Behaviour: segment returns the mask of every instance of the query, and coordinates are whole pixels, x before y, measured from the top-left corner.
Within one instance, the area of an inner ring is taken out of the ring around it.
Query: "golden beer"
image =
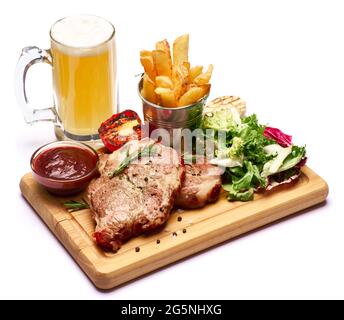
[[[35,46],[24,47],[16,67],[16,84],[15,88],[17,100],[22,109],[25,121],[30,124],[42,121],[50,121],[54,123],[55,133],[59,140],[77,140],[96,145],[99,141],[98,129],[103,121],[109,118],[112,114],[117,113],[117,75],[115,37],[115,29],[109,21],[93,15],[75,15],[58,20],[50,29],[51,50],[45,50]],[[29,103],[26,92],[26,75],[29,68],[37,62],[49,63],[52,67],[54,94],[54,105],[47,108],[36,108]]]
[[[107,46],[100,51],[93,52],[86,54],[79,53],[79,56],[72,51],[68,53],[63,51],[53,44],[51,49],[53,58],[53,80],[55,96],[55,101],[61,121],[65,131],[74,135],[85,135],[96,134],[101,122],[110,117],[113,113],[117,103],[116,90],[116,81],[115,54],[113,46],[110,42]]]
[[[117,111],[116,54],[114,31],[113,26],[105,20],[94,16],[79,16],[62,19],[51,28],[51,51],[53,62],[53,75],[54,97],[60,121],[63,127],[64,133],[67,137],[78,140],[88,140],[87,136],[95,136],[101,123]]]

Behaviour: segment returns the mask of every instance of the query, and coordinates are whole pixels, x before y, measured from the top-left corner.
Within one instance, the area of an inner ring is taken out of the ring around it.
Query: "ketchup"
[[[44,151],[35,158],[33,165],[37,174],[44,177],[59,180],[71,180],[80,178],[91,172],[95,168],[98,158],[90,151],[74,146],[59,146]]]

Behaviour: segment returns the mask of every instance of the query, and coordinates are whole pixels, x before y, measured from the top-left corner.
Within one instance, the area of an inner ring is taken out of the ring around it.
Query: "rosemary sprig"
[[[79,201],[71,200],[64,202],[64,205],[68,212],[72,212],[76,211],[90,208],[88,203],[84,200],[86,199],[82,199]]]
[[[157,151],[154,144],[147,147],[146,147],[139,151],[135,152],[131,154],[127,153],[127,155],[125,159],[120,163],[120,165],[115,168],[112,172],[108,173],[108,175],[110,179],[119,174],[133,161],[140,158],[146,157],[152,155],[154,155]]]

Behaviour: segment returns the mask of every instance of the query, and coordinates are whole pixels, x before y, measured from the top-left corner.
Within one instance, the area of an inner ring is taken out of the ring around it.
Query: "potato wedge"
[[[203,85],[209,83],[212,73],[213,69],[213,65],[211,64],[210,64],[206,72],[201,74],[194,79],[193,82],[194,83],[198,85]]]
[[[182,95],[178,102],[178,106],[185,106],[190,105],[195,103],[203,97],[203,89],[199,87],[192,87]]]
[[[162,76],[160,75],[165,76],[171,77],[172,73],[171,67],[167,53],[161,50],[154,50],[153,52],[152,50],[153,60],[154,64],[157,75]]]
[[[188,62],[189,41],[189,36],[190,35],[186,34],[175,39],[175,40],[173,44],[173,65],[176,66],[180,65],[184,62]]]
[[[191,84],[197,76],[198,77],[201,74],[203,70],[203,66],[196,66],[191,68],[189,74]]]
[[[148,101],[153,103],[157,103],[158,101],[157,96],[155,92],[155,85],[153,80],[145,73],[143,77],[143,86],[141,92],[142,97],[146,99]]]
[[[152,80],[154,80],[156,76],[156,72],[153,59],[152,53],[153,52],[144,50],[140,52],[140,60],[142,67],[143,65],[144,70]]]
[[[155,79],[155,81],[156,87],[167,88],[172,89],[173,87],[173,83],[170,77],[166,76],[157,76]]]
[[[161,105],[164,107],[177,107],[177,103],[173,90],[172,90],[168,88],[163,88],[159,87],[155,89],[155,93],[160,97]]]

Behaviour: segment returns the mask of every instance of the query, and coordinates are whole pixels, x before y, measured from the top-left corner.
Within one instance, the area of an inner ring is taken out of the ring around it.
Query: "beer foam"
[[[114,31],[114,29],[111,23],[104,19],[96,16],[88,15],[78,15],[64,18],[56,22],[51,29],[51,37],[60,44],[70,47],[77,48],[88,48],[97,46],[105,42],[110,39]]]

